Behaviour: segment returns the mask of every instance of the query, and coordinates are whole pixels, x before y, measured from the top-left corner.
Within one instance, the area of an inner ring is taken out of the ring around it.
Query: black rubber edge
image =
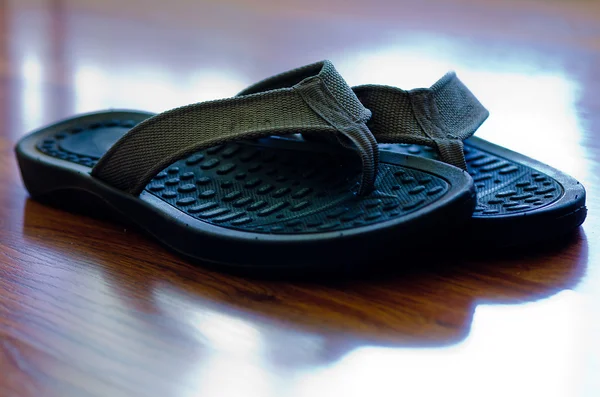
[[[521,213],[483,217],[473,217],[468,231],[471,241],[482,244],[505,247],[536,243],[573,232],[585,221],[587,215],[586,200],[586,192],[584,186],[574,178],[548,165],[477,137],[472,137],[467,141],[469,146],[526,166],[543,173],[556,180],[563,187],[563,195],[556,201],[546,207]]]
[[[89,197],[95,196],[127,223],[133,223],[153,236],[163,244],[190,260],[223,270],[248,272],[297,271],[348,269],[387,256],[391,250],[410,249],[413,244],[424,244],[430,247],[435,244],[435,236],[448,236],[467,222],[475,205],[475,190],[472,179],[466,172],[439,162],[409,155],[381,152],[381,161],[427,172],[445,179],[450,185],[448,193],[437,202],[400,219],[345,231],[327,232],[302,235],[272,235],[251,233],[215,226],[189,216],[146,192],[136,197],[117,190],[90,176],[90,168],[45,155],[36,149],[35,144],[57,128],[66,128],[76,119],[69,119],[36,131],[20,140],[16,147],[16,154],[25,185],[32,197],[41,199],[61,196],[61,200],[76,202],[80,208],[82,203],[97,203]],[[152,114],[125,110],[114,110],[112,114],[114,118],[135,113],[142,119]],[[97,112],[76,117],[78,123],[84,118],[107,117],[107,112]],[[275,145],[298,145],[297,141],[273,140]]]

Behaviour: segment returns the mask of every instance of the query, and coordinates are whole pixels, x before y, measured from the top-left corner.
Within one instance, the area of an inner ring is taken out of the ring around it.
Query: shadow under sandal
[[[390,145],[381,149],[398,153],[415,155],[449,162],[468,171],[473,178],[477,189],[477,206],[466,230],[471,241],[496,246],[522,245],[540,242],[572,232],[584,222],[587,212],[585,205],[586,192],[583,186],[573,178],[560,171],[542,163],[476,137],[470,137],[477,128],[462,136],[452,136],[458,123],[478,127],[480,123],[473,123],[471,118],[474,114],[471,104],[478,102],[453,73],[449,73],[429,89],[419,89],[407,91],[392,87],[371,85],[357,87],[353,89],[363,104],[373,112],[373,116],[367,124],[380,143],[404,143],[404,145]],[[467,140],[449,151],[445,139],[454,137]]]
[[[432,230],[451,230],[470,217],[475,204],[475,191],[471,177],[460,169],[437,161],[395,153],[380,153],[376,142],[366,123],[371,115],[327,60],[279,75],[272,88],[233,98],[190,105],[155,115],[134,111],[106,111],[74,117],[33,132],[18,143],[16,151],[24,182],[31,195],[37,198],[59,197],[73,203],[91,202],[90,195],[98,197],[125,220],[137,224],[164,244],[187,258],[228,270],[327,270],[365,262],[389,251],[389,245],[409,249],[412,242],[426,237],[430,242]],[[308,142],[293,137],[297,133],[334,137],[339,145]]]

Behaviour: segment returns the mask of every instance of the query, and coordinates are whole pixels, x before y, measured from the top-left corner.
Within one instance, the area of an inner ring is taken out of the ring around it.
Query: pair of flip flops
[[[498,246],[528,244],[564,234],[576,229],[586,218],[585,191],[580,183],[554,168],[472,136],[489,114],[453,72],[446,75],[430,88],[407,91],[391,87],[370,85],[350,88],[328,60],[265,79],[232,98],[195,104],[157,114],[135,111],[105,111],[70,118],[36,131],[19,140],[16,151],[24,183],[33,198],[58,198],[69,203],[86,203],[98,198],[125,220],[132,222],[184,257],[226,269],[266,270],[275,269],[325,269],[332,264],[355,265],[423,240],[434,245],[439,230],[461,230],[461,239]]]

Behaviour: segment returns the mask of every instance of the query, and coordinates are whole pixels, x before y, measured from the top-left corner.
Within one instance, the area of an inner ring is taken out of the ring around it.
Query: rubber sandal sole
[[[138,197],[115,189],[90,175],[91,168],[108,147],[131,128],[153,114],[133,111],[111,111],[93,113],[65,120],[32,133],[17,143],[16,152],[24,182],[32,197],[64,200],[78,203],[95,202],[90,196],[97,197],[124,220],[137,225],[168,247],[191,260],[223,270],[268,271],[326,270],[335,267],[348,268],[374,260],[389,252],[390,244],[410,247],[411,241],[432,241],[435,230],[453,230],[470,217],[475,203],[475,190],[471,176],[459,169],[428,159],[395,153],[381,153],[380,170],[376,190],[367,197],[358,197],[350,191],[357,183],[360,168],[352,154],[328,145],[273,138],[209,148],[177,162],[156,175]]]
[[[554,168],[525,156],[476,137],[465,140],[465,156],[469,174],[473,177],[477,191],[477,204],[469,226],[466,230],[471,241],[493,246],[513,246],[537,243],[567,234],[578,228],[584,221],[587,215],[585,189],[577,180]],[[431,148],[415,145],[392,145],[383,145],[383,150],[398,153],[416,155],[435,160],[437,156]]]

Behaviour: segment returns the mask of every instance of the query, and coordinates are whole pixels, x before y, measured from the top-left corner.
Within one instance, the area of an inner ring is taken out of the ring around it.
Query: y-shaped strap
[[[408,143],[425,145],[437,148],[442,161],[466,170],[463,141],[471,136],[487,118],[489,113],[462,82],[457,77],[454,72],[447,74],[430,88],[407,91],[392,87],[372,85],[358,86],[353,89],[363,105],[372,111],[373,116],[367,125],[380,143]]]
[[[378,167],[378,153],[377,142],[365,124],[372,115],[360,102],[328,60],[277,75],[273,82],[251,94],[228,99],[195,104],[165,112],[144,121],[124,135],[100,160],[92,171],[92,175],[119,189],[138,195],[155,175],[170,164],[201,149],[234,141],[295,133],[310,133],[342,135],[345,145],[351,145],[360,155],[363,165],[359,194],[365,194],[373,189]]]
[[[364,106],[372,111],[373,115],[367,125],[379,143],[408,143],[426,145],[437,149],[442,161],[466,170],[463,141],[471,136],[487,118],[489,113],[462,82],[457,77],[454,72],[447,74],[430,88],[417,89],[409,91],[387,86],[369,85],[354,87],[354,91]],[[276,88],[281,80],[280,76],[276,76],[265,80],[244,90],[240,95],[248,94],[271,88]],[[309,132],[302,135],[308,140],[330,140],[330,137]]]

